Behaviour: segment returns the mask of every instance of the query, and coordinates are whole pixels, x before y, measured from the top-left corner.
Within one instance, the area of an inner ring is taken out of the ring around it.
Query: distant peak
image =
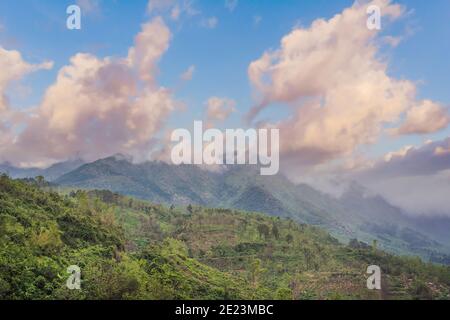
[[[111,157],[115,159],[113,160],[119,161],[123,161],[132,162],[132,157],[130,155],[126,155],[121,153],[117,153],[115,154]]]

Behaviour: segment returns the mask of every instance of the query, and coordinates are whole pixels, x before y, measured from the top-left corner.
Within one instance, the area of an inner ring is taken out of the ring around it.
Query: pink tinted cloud
[[[161,18],[157,17],[142,26],[141,32],[136,36],[134,46],[130,48],[128,56],[123,58],[99,58],[93,55],[80,53],[72,57],[69,64],[60,69],[55,83],[48,88],[40,105],[33,110],[29,110],[24,124],[25,128],[7,144],[2,146],[1,154],[15,164],[49,163],[78,155],[90,160],[118,152],[128,153],[140,158],[146,158],[158,132],[170,112],[176,108],[177,103],[173,98],[170,90],[156,84],[157,63],[168,48],[171,36],[170,31]]]
[[[433,107],[427,106],[427,101],[416,100],[416,86],[412,81],[396,79],[388,74],[388,64],[379,58],[380,41],[376,31],[369,30],[366,26],[367,17],[366,6],[373,4],[380,6],[385,21],[398,19],[405,13],[404,8],[387,0],[376,0],[369,2],[358,2],[328,20],[318,18],[307,28],[298,27],[282,38],[280,47],[273,51],[268,51],[249,65],[248,72],[249,78],[259,102],[247,115],[247,120],[252,120],[264,109],[272,103],[285,103],[292,107],[292,116],[275,124],[280,128],[281,151],[285,160],[291,163],[314,166],[345,157],[351,157],[360,146],[375,143],[386,124],[396,124],[405,114],[409,114],[409,124],[401,133],[420,132],[433,132],[445,126],[444,121],[436,125],[431,123],[441,111],[440,107],[432,101]],[[413,108],[427,109],[423,112],[415,112]]]

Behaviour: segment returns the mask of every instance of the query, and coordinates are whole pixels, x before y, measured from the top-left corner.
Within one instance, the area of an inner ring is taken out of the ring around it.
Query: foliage
[[[202,207],[167,207],[118,195],[109,191],[74,191],[65,195],[56,193],[42,179],[22,181],[0,176],[0,299],[449,299],[450,267],[421,262],[419,258],[394,256],[354,239],[347,247],[319,228],[265,215],[226,209],[210,209]],[[380,265],[383,276],[383,291],[371,291],[366,288],[366,267],[373,264]],[[70,290],[65,286],[68,278],[67,267],[75,264],[81,268],[82,290]]]

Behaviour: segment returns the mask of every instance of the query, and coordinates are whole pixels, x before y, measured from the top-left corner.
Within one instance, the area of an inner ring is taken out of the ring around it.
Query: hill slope
[[[449,299],[450,268],[422,263],[419,259],[395,257],[356,241],[351,242],[351,246],[345,246],[322,230],[286,219],[225,209],[207,209],[202,207],[168,208],[105,191],[77,192],[62,196],[48,190],[48,186],[37,187],[37,182],[12,181],[5,176],[0,176],[0,298],[5,299],[260,299],[411,299],[420,298]],[[373,291],[366,288],[366,267],[373,264],[379,265],[383,273],[383,291]],[[65,287],[67,266],[79,265],[82,273],[82,291],[69,290]]]
[[[270,176],[260,176],[257,167],[247,166],[230,166],[220,173],[203,170],[196,166],[183,165],[179,166],[170,165],[162,162],[148,162],[140,164],[133,164],[123,157],[114,156],[86,164],[56,180],[58,184],[75,188],[96,189],[106,189],[116,192],[163,204],[185,205],[192,204],[213,207],[218,207],[260,212],[279,217],[289,217],[296,221],[322,227],[326,229],[341,240],[348,241],[354,237],[369,243],[377,239],[381,248],[397,254],[415,254],[427,259],[433,259],[437,261],[446,261],[450,252],[450,240],[443,229],[434,233],[411,220],[399,209],[389,204],[381,197],[367,196],[362,187],[355,185],[339,200],[305,185],[295,185],[282,175]]]
[[[253,291],[238,279],[187,257],[183,250],[183,244],[174,239],[167,238],[138,252],[127,249],[130,242],[126,237],[122,228],[115,222],[114,208],[103,203],[89,199],[86,193],[79,193],[73,197],[64,197],[52,192],[43,192],[35,186],[11,180],[5,176],[0,176],[0,299],[187,299],[191,298],[206,299],[240,298],[251,297]],[[68,290],[65,284],[69,276],[65,270],[72,265],[79,265],[82,273],[82,290]]]

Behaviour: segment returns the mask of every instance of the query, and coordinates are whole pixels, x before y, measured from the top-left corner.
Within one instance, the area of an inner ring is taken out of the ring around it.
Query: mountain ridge
[[[363,187],[355,185],[339,198],[335,198],[304,184],[296,185],[281,174],[269,177],[259,175],[256,166],[229,166],[224,170],[219,172],[206,170],[196,166],[186,165],[175,166],[162,162],[146,162],[135,165],[127,159],[113,156],[85,164],[63,175],[54,181],[58,185],[74,188],[89,189],[104,189],[158,203],[178,206],[197,205],[211,207],[235,209],[264,213],[274,216],[289,218],[299,222],[323,227],[343,242],[356,238],[369,243],[376,240],[383,249],[398,254],[416,254],[426,259],[430,259],[437,256],[450,254],[450,242],[446,242],[446,236],[437,236],[428,230],[421,230],[420,225],[410,218],[400,209],[392,205],[380,196],[367,195]]]

